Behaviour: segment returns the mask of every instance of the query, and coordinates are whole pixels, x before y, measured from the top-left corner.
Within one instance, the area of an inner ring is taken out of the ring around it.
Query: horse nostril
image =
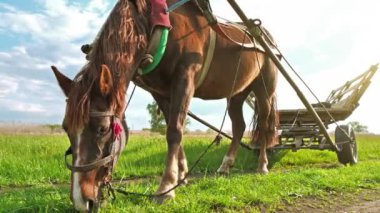
[[[88,201],[88,205],[89,209],[88,207],[88,212],[98,212],[99,207],[98,203],[92,200],[90,200]]]
[[[88,211],[91,212],[92,212],[93,208],[93,206],[94,202],[92,200],[88,200],[90,201],[87,201],[88,205]]]

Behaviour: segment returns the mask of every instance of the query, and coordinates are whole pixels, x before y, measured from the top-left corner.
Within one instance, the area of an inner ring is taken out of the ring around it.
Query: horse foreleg
[[[277,77],[278,71],[276,67],[273,62],[269,59],[267,59],[261,68],[261,72],[259,77],[254,81],[253,86],[253,90],[255,94],[256,99],[255,110],[258,116],[257,119],[257,132],[253,136],[257,133],[258,135],[257,139],[260,144],[260,151],[257,172],[265,174],[269,172],[267,166],[268,165],[267,152],[266,151],[268,147],[271,147],[276,144],[276,131],[275,131],[277,123],[276,102],[276,97],[275,92],[277,81]]]
[[[187,180],[185,179],[184,179],[188,171],[188,168],[186,156],[182,145],[180,145],[178,152],[178,180],[183,182],[181,183],[183,184],[187,184]],[[163,112],[165,116],[166,123],[168,124],[169,122],[168,113],[169,115],[169,102],[164,102],[163,105],[164,105],[162,108],[160,107]]]
[[[188,171],[188,168],[186,156],[183,148],[181,144],[178,153],[178,170],[179,168],[178,175],[178,180],[181,180],[183,184],[187,184],[187,180],[185,179],[184,179]],[[157,103],[164,116],[166,124],[170,123],[169,122],[169,117],[170,101],[166,98],[158,94],[152,93],[152,95]]]
[[[232,128],[233,138],[228,150],[226,154],[223,159],[223,161],[217,172],[222,173],[228,174],[230,169],[231,168],[232,168],[236,157],[241,139],[244,133],[245,128],[246,126],[244,120],[243,113],[242,109],[244,101],[247,96],[249,92],[249,91],[241,93],[237,96],[232,97],[230,101],[230,106],[228,110],[228,112],[232,122]]]
[[[158,189],[156,193],[157,195],[156,200],[160,203],[169,198],[175,197],[175,193],[173,189],[178,182],[178,177],[183,175],[185,170],[187,170],[185,166],[186,161],[183,160],[185,156],[181,147],[181,142],[183,133],[183,129],[188,108],[191,98],[194,93],[194,75],[190,72],[184,72],[178,79],[171,89],[171,93],[169,115],[167,126],[167,132],[166,134],[168,146],[168,151],[166,159],[166,166]],[[178,171],[180,166],[183,171]]]
[[[186,175],[188,171],[188,166],[186,156],[182,145],[181,145],[178,152],[178,166],[179,170],[178,175],[178,181],[183,181],[180,183],[184,184],[187,184],[187,179],[185,179]]]

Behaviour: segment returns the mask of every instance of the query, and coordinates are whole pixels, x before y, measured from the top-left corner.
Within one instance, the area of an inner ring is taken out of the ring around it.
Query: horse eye
[[[101,136],[105,135],[108,131],[109,129],[109,127],[101,126],[99,128],[98,126],[97,133],[100,137]]]
[[[68,132],[68,127],[66,125],[62,125],[62,129],[66,132]]]

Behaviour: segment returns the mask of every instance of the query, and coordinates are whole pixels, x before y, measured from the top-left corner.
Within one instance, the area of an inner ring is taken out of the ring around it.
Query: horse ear
[[[70,93],[71,87],[73,83],[73,81],[61,73],[55,66],[51,66],[51,70],[52,69],[55,76],[57,80],[59,85],[64,93],[67,98],[69,93]]]
[[[105,96],[109,95],[113,87],[113,80],[111,72],[108,66],[104,64],[102,64],[101,67],[99,85],[100,91],[103,96]]]

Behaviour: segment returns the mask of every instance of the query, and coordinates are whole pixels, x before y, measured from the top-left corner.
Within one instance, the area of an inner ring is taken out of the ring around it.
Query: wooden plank
[[[293,109],[289,110],[279,110],[280,122],[280,124],[291,123],[293,123],[295,120],[299,122],[306,123],[315,123],[315,120],[313,116],[308,110],[304,109]],[[327,124],[333,123],[333,119],[331,118],[329,114],[331,114],[334,119],[334,120],[338,121],[346,119],[352,112],[352,111],[344,109],[331,109],[333,108],[328,109],[327,108],[328,112],[326,111],[322,108],[316,108],[315,110],[318,115],[324,123],[329,123]]]
[[[332,91],[326,101],[331,104],[330,108],[316,107],[314,108],[316,112],[321,119],[325,124],[330,124],[335,122],[333,121],[339,121],[344,120],[349,117],[359,104],[359,101],[371,82],[371,79],[378,68],[378,64],[371,66],[369,70],[352,80],[347,82],[342,86]],[[304,109],[291,109],[287,110],[280,110],[279,112],[281,125],[288,125],[297,122],[303,125],[312,125],[316,124],[314,117],[308,110]],[[332,117],[331,119],[330,114]]]

